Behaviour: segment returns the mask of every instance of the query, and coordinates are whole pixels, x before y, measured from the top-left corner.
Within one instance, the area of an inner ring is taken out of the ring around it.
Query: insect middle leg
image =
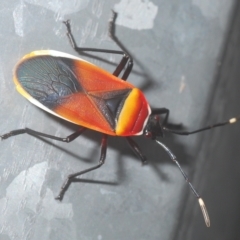
[[[123,55],[121,60],[119,64],[117,66],[113,73],[114,76],[119,76],[119,75],[123,70],[127,63],[127,66],[121,78],[123,80],[127,80],[128,77],[131,72],[133,65],[133,60],[130,54],[120,42],[117,38],[115,34],[115,22],[117,17],[117,13],[113,12],[113,14],[112,18],[109,23],[109,34],[113,41],[120,47],[121,51],[116,50],[102,49],[94,48],[90,48],[78,47],[71,31],[71,26],[69,20],[62,22],[66,25],[67,31],[67,35],[69,39],[71,45],[76,52],[81,55],[84,52],[96,52],[109,53],[114,54]]]
[[[106,155],[107,149],[107,141],[108,135],[104,134],[103,133],[101,144],[101,152],[99,162],[96,166],[92,167],[76,173],[70,174],[65,181],[62,186],[60,191],[58,195],[55,199],[60,200],[60,202],[63,198],[66,191],[70,185],[74,180],[77,177],[86,173],[92,171],[101,167],[105,162]]]

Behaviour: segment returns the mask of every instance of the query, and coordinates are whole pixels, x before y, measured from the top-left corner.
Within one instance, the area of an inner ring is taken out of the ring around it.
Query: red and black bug
[[[69,21],[64,22],[67,28],[67,35],[74,50],[80,54],[84,52],[98,52],[116,54],[122,55],[122,59],[112,74],[80,58],[61,52],[50,50],[41,50],[32,52],[24,56],[16,66],[14,73],[14,80],[17,90],[32,103],[48,112],[66,120],[81,126],[79,130],[64,138],[58,137],[40,132],[27,128],[15,130],[0,136],[1,140],[9,137],[25,133],[34,136],[40,136],[53,139],[64,142],[70,142],[82,134],[85,129],[91,129],[103,133],[101,147],[101,154],[98,164],[85,170],[69,175],[63,185],[56,199],[62,200],[64,194],[69,186],[75,179],[81,175],[94,170],[100,167],[104,164],[106,156],[108,135],[125,137],[130,146],[144,164],[147,160],[131,136],[142,135],[152,139],[166,151],[171,159],[178,167],[192,191],[197,198],[203,213],[206,225],[210,227],[210,222],[206,208],[204,203],[200,196],[190,182],[186,174],[182,169],[175,156],[170,149],[158,140],[159,137],[164,137],[164,132],[169,132],[181,135],[189,135],[216,127],[234,123],[238,121],[240,117],[232,118],[230,120],[190,132],[171,129],[168,123],[169,110],[165,108],[158,108],[154,109],[150,107],[142,92],[131,84],[126,81],[133,67],[133,61],[131,56],[117,39],[114,33],[115,25],[116,13],[113,13],[113,18],[110,22],[110,27],[109,32],[111,37],[116,43],[120,47],[121,51],[103,49],[87,48],[78,48],[72,35]],[[164,120],[160,123],[159,116],[165,114]],[[123,72],[122,77],[117,77]]]

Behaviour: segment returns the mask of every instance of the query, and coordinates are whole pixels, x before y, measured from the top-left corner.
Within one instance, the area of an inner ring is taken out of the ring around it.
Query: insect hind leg
[[[99,162],[96,166],[92,167],[76,173],[70,174],[65,181],[62,186],[60,191],[58,195],[55,199],[60,200],[60,202],[63,198],[65,193],[70,185],[77,177],[86,173],[92,171],[101,167],[105,162],[106,155],[107,149],[107,141],[108,135],[104,134],[103,133],[101,144],[101,152]]]

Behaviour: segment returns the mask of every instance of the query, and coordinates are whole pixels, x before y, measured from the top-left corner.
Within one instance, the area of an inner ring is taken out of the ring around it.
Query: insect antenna
[[[210,219],[208,214],[207,209],[203,200],[198,193],[189,180],[188,176],[187,175],[183,170],[179,162],[178,162],[176,157],[168,147],[161,142],[157,140],[155,140],[157,144],[158,144],[164,149],[171,159],[177,166],[178,167],[189,186],[191,190],[198,200],[200,206],[204,219],[205,223],[207,227],[210,227]]]
[[[232,118],[227,121],[214,124],[215,125],[212,125],[202,128],[199,129],[194,131],[176,131],[168,128],[164,126],[163,125],[163,130],[169,132],[174,133],[172,134],[183,135],[188,135],[193,134],[207,130],[218,127],[230,124],[233,124],[239,121],[240,120],[240,116],[237,117],[233,118]]]

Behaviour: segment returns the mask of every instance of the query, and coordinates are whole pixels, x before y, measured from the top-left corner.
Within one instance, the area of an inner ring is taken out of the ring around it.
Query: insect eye
[[[160,119],[159,115],[155,115],[154,118],[155,121],[158,122],[160,121]]]
[[[145,137],[150,138],[152,138],[152,133],[148,131],[145,132]]]

